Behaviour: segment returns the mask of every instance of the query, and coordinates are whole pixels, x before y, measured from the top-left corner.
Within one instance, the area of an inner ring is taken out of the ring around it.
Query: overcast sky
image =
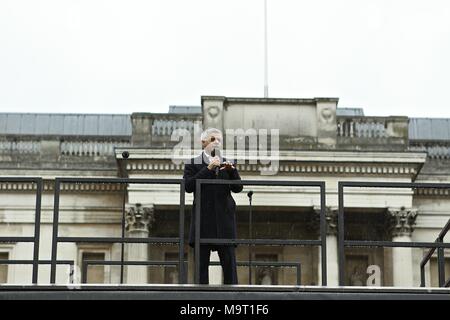
[[[167,112],[169,105],[200,105],[201,95],[220,95],[238,97],[262,97],[264,93],[264,0],[72,0],[0,0],[0,112],[108,113]],[[298,98],[339,97],[339,107],[363,107],[366,115],[406,115],[412,117],[450,117],[450,1],[426,0],[340,0],[268,0],[269,78],[269,96]]]

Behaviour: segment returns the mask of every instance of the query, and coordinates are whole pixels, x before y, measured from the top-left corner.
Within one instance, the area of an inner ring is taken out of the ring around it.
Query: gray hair
[[[207,137],[211,135],[213,133],[219,133],[221,136],[222,134],[221,130],[220,130],[216,128],[207,128],[209,129],[204,130],[201,135],[201,139],[202,141],[206,141]]]

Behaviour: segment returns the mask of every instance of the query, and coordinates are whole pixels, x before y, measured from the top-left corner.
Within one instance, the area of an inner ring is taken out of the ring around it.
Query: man
[[[200,238],[205,238],[232,239],[236,238],[236,219],[235,212],[236,204],[231,195],[231,191],[237,193],[242,191],[243,185],[202,185],[201,200],[195,195],[196,179],[216,179],[239,180],[241,179],[234,163],[229,162],[221,156],[218,151],[222,145],[223,137],[220,130],[214,128],[210,128],[201,133],[201,139],[203,151],[201,155],[190,160],[190,163],[185,164],[184,172],[185,188],[186,192],[190,193],[194,192],[194,201],[190,227],[189,246],[194,247],[195,231],[195,206],[196,202],[201,201],[200,226]],[[209,280],[208,273],[211,251],[218,251],[219,256],[223,271],[224,280],[224,284],[238,284],[236,265],[235,245],[220,245],[200,244],[200,284],[208,284]]]

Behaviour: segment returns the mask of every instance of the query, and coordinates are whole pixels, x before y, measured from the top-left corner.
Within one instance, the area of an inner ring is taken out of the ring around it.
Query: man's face
[[[222,135],[219,133],[212,133],[205,139],[207,140],[202,140],[202,145],[206,152],[207,150],[208,154],[210,152],[215,148],[220,148],[222,145]]]

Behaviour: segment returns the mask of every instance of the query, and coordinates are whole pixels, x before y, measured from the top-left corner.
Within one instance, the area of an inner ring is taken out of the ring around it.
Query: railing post
[[[57,255],[58,235],[58,231],[59,209],[59,205],[60,189],[61,183],[58,177],[55,179],[54,196],[54,205],[53,226],[52,245],[51,266],[50,283],[55,285],[56,277],[56,265]]]
[[[41,212],[41,203],[43,187],[43,182],[41,178],[36,180],[36,206],[35,215],[34,238],[34,245],[33,250],[34,248],[33,259],[33,268],[32,283],[37,285],[38,281],[39,255],[40,241],[40,234]]]
[[[123,188],[122,210],[121,233],[121,240],[122,238],[121,247],[121,255],[120,276],[120,284],[124,284],[124,263],[123,265],[124,260],[125,242],[124,244],[123,240],[125,236],[125,213],[126,193],[126,185],[124,184],[120,184]]]
[[[338,182],[338,200],[339,204],[338,219],[338,248],[339,254],[338,252],[339,259],[338,257],[339,271],[339,286],[345,286],[345,261],[344,230],[344,197],[343,190],[344,188],[341,182]]]
[[[195,200],[195,241],[194,250],[195,266],[194,283],[199,285],[200,279],[200,225],[200,221],[201,199],[201,185],[199,180],[196,180],[196,194],[193,198],[198,197]]]
[[[81,283],[87,283],[87,272],[88,266],[87,261],[83,261],[82,264],[82,269],[81,273],[82,271],[81,278]],[[123,266],[123,261],[121,261],[121,266]]]
[[[420,268],[420,277],[421,281],[420,283],[420,287],[425,287],[425,274],[424,265],[421,265]]]
[[[321,182],[320,189],[320,198],[321,202],[320,217],[320,226],[321,248],[321,255],[322,277],[322,286],[327,286],[327,248],[326,241],[327,243],[326,228],[326,218],[325,214],[326,206],[326,198],[325,194],[326,190],[325,186],[325,182]]]
[[[439,283],[439,287],[444,287],[445,281],[445,265],[444,254],[444,250],[441,246],[437,249],[438,253],[437,252],[438,260],[438,273]],[[437,243],[443,244],[443,239],[439,238],[438,238]]]
[[[185,183],[183,179],[180,184],[180,202],[179,225],[179,280],[178,278],[179,283],[187,283],[187,279],[185,267],[184,262],[184,248],[185,242],[184,238],[185,236],[184,232],[185,218]]]

